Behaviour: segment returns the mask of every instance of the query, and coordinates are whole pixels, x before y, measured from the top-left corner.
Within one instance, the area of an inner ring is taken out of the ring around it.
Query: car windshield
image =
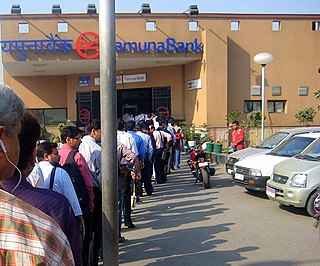
[[[279,156],[291,157],[297,155],[303,151],[313,140],[314,142],[314,138],[308,137],[296,137],[288,140],[284,143],[280,145],[280,146],[276,148],[271,152],[268,154]]]
[[[278,145],[289,133],[283,132],[277,132],[271,135],[255,147],[260,148],[271,149]]]
[[[302,159],[315,161],[319,161],[320,159],[320,142],[317,142],[306,154],[302,154],[297,156],[298,159]]]

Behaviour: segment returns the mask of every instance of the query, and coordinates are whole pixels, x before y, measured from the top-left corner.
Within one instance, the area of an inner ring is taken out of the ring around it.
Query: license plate
[[[227,173],[231,175],[233,172],[233,170],[229,169],[227,169]]]
[[[210,164],[207,162],[202,162],[204,163],[199,163],[199,167],[209,166],[208,165]]]
[[[275,189],[268,186],[266,188],[266,194],[271,197],[274,198],[276,197],[276,193]]]
[[[240,180],[242,180],[243,182],[244,178],[244,175],[236,173],[235,172],[235,177],[233,178]]]

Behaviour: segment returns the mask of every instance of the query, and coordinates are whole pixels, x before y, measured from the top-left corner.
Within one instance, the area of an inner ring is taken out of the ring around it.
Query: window
[[[253,111],[261,110],[261,100],[245,100],[244,103],[244,111],[245,113],[249,113]]]
[[[156,31],[156,22],[154,21],[146,21],[146,31]]]
[[[260,96],[261,94],[261,87],[259,86],[252,86],[251,89],[251,95],[254,96]]]
[[[40,124],[45,126],[52,125],[57,125],[60,123],[66,123],[67,119],[67,109],[65,108],[59,108],[55,109],[53,108],[51,109],[30,109],[30,111],[34,113],[38,119],[38,120]]]
[[[273,86],[272,89],[272,96],[281,96],[281,86]]]
[[[152,90],[152,94],[153,104],[152,106],[153,110],[157,110],[158,108],[163,107],[168,108],[166,109],[171,110],[171,91],[170,87],[168,88],[162,87],[158,87],[160,88],[153,88]]]
[[[273,21],[272,24],[272,31],[280,31],[281,27],[281,22],[279,21]]]
[[[257,148],[267,148],[271,149],[278,145],[283,139],[287,137],[289,133],[283,132],[278,132],[274,133],[267,138],[263,140],[260,144],[255,147]]]
[[[189,31],[198,31],[199,30],[198,21],[189,21]]]
[[[285,109],[285,107],[286,101],[282,100],[280,101],[267,101],[268,111],[270,113],[284,113]]]
[[[68,23],[66,22],[58,22],[57,27],[58,25],[58,32],[68,32]]]
[[[296,155],[302,152],[311,142],[315,140],[314,138],[310,137],[294,137],[285,142],[273,150],[270,154],[272,154],[280,156],[291,157]]]
[[[312,31],[320,31],[320,21],[313,21],[312,24]]]
[[[21,34],[28,33],[29,33],[29,24],[27,23],[19,23],[18,26],[18,33],[23,33]]]
[[[306,86],[299,86],[298,91],[298,95],[301,96],[308,96],[308,87]]]
[[[231,25],[231,31],[239,31],[240,29],[240,22],[238,21],[231,21],[230,27]]]

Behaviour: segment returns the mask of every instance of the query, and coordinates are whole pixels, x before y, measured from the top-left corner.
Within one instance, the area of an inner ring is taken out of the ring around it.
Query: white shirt
[[[132,136],[128,133],[124,131],[119,131],[118,129],[117,134],[117,140],[118,142],[123,144],[126,148],[134,152],[136,156],[138,154],[138,150],[135,142]]]
[[[172,139],[171,134],[167,133],[167,132],[155,130],[153,133],[154,139],[155,139],[156,149],[162,148],[164,147],[163,143],[164,145],[164,138],[167,138],[167,142],[168,142]]]
[[[59,167],[56,168],[56,169],[53,187],[52,190],[57,192],[63,195],[68,199],[71,206],[73,210],[75,216],[80,216],[83,214],[82,213],[78,199],[71,180],[67,172],[63,169]],[[43,175],[44,179],[44,187],[49,190],[50,184],[50,178],[53,167],[54,166],[47,161],[42,161],[38,163],[39,168]]]
[[[92,179],[94,185],[102,190],[102,186],[101,165],[101,147],[97,144],[95,139],[88,135],[87,135],[82,138],[82,142],[79,147],[79,151],[83,156],[84,157],[89,168],[91,173]]]
[[[42,173],[40,169],[37,169],[40,167],[36,164],[32,172],[26,178],[27,181],[34,187],[41,188],[45,188],[44,185],[44,178]]]
[[[155,129],[157,129],[159,126],[159,122],[157,120],[157,116],[156,116],[152,118]]]

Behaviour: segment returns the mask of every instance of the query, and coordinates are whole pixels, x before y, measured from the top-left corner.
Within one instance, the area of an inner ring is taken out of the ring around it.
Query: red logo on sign
[[[90,121],[90,111],[86,109],[82,109],[79,113],[79,120],[81,123],[85,125],[89,123]]]
[[[170,114],[170,113],[167,107],[161,106],[162,107],[158,107],[156,111],[158,113],[163,116],[167,118],[169,118]]]
[[[93,32],[85,32],[79,36],[76,42],[76,49],[79,55],[84,58],[87,59],[94,59],[98,57],[99,55],[99,35]]]

